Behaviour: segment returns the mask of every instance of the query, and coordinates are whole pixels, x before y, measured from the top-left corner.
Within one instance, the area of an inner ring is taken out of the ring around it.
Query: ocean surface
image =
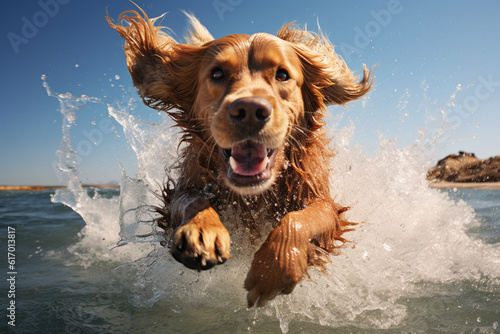
[[[354,231],[344,234],[351,241],[341,246],[324,273],[309,268],[310,279],[299,284],[292,294],[278,297],[263,308],[247,309],[243,284],[254,253],[264,240],[258,240],[253,244],[231,208],[219,212],[232,237],[231,259],[225,264],[201,273],[185,268],[174,260],[160,243],[163,239],[154,222],[156,216],[150,206],[160,204],[159,189],[167,176],[176,179],[176,170],[171,168],[177,154],[179,135],[166,115],[159,124],[142,121],[130,104],[108,105],[108,115],[123,131],[124,137],[137,157],[137,171],[132,174],[123,167],[119,190],[83,189],[79,174],[80,167],[72,139],[72,132],[78,118],[88,104],[99,103],[99,99],[56,93],[44,82],[49,98],[59,99],[62,119],[62,131],[57,167],[67,187],[53,191],[31,192],[0,192],[0,276],[0,333],[458,333],[498,333],[500,318],[500,190],[431,189],[425,179],[426,171],[436,161],[431,130],[421,129],[417,142],[400,148],[395,140],[381,138],[379,147],[375,155],[367,155],[361,147],[351,144],[356,124],[343,128],[331,127],[336,155],[331,163],[332,177],[330,186],[338,204],[352,207],[346,214],[348,220],[360,223]],[[264,228],[272,223],[263,221]]]
[[[314,282],[306,280],[291,296],[280,297],[263,309],[246,309],[243,282],[246,264],[237,263],[237,268],[231,270],[232,260],[222,267],[209,272],[197,273],[184,268],[170,259],[168,255],[157,255],[129,264],[124,254],[113,255],[114,250],[105,247],[107,232],[103,232],[101,246],[94,240],[86,240],[92,244],[85,245],[87,225],[80,215],[64,204],[50,202],[54,192],[0,192],[0,241],[3,255],[1,292],[2,298],[1,333],[278,333],[283,330],[289,333],[399,333],[403,332],[494,333],[499,331],[500,313],[499,253],[500,237],[500,190],[452,190],[430,190],[451,203],[450,212],[434,223],[442,225],[442,230],[422,231],[415,225],[412,231],[388,234],[386,239],[375,242],[362,241],[356,248],[345,248],[342,255],[334,257],[327,277],[311,270]],[[8,228],[15,231],[15,298],[6,298],[10,287],[6,282],[10,271],[7,267]],[[100,199],[111,205],[119,202],[119,192],[115,190],[98,191]],[[9,301],[15,300],[15,327],[8,325]],[[439,243],[413,240],[425,239],[427,233],[440,233]],[[458,217],[453,204],[466,209],[466,217]],[[386,264],[359,268],[368,262],[390,262]],[[369,227],[362,238],[371,239]],[[456,218],[451,225],[444,220]],[[412,224],[411,219],[400,223]],[[95,191],[88,191],[95,199]],[[118,224],[110,220],[104,224]]]

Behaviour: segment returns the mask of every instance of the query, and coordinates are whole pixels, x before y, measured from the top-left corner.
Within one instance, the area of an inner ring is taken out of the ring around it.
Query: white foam
[[[496,277],[500,275],[500,268],[495,261],[499,246],[484,244],[465,233],[471,224],[476,224],[473,210],[463,202],[454,203],[445,192],[429,188],[424,178],[432,158],[420,144],[428,141],[420,140],[408,147],[397,148],[396,141],[383,139],[376,155],[370,158],[358,147],[352,147],[349,142],[356,128],[352,126],[335,132],[337,154],[332,163],[333,170],[332,187],[338,203],[352,207],[347,216],[352,221],[363,222],[356,230],[346,235],[354,242],[345,247],[339,256],[333,256],[326,275],[310,269],[312,281],[306,281],[299,285],[291,295],[279,297],[267,307],[256,312],[261,317],[277,317],[284,333],[292,321],[306,321],[334,327],[354,325],[367,328],[388,328],[400,324],[407,316],[406,305],[400,300],[410,296],[426,296],[429,292],[421,289],[420,285],[426,282],[439,283],[475,279],[481,276]],[[159,301],[168,301],[184,309],[209,304],[215,300],[213,307],[218,307],[221,299],[225,301],[226,308],[246,312],[248,316],[254,317],[253,311],[244,311],[245,293],[242,287],[251,259],[253,247],[244,240],[245,234],[237,228],[237,221],[231,213],[232,220],[227,223],[233,238],[233,257],[225,266],[199,274],[184,268],[171,259],[166,249],[160,247],[142,262],[135,263],[138,275],[134,284],[133,301],[137,306],[150,306]],[[163,146],[162,156],[172,155],[174,148]]]

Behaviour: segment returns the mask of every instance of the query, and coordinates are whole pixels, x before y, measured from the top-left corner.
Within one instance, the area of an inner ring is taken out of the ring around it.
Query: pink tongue
[[[267,149],[264,145],[250,142],[246,142],[235,146],[231,149],[230,165],[234,173],[245,176],[253,176],[262,173],[265,169],[269,160],[267,156]]]

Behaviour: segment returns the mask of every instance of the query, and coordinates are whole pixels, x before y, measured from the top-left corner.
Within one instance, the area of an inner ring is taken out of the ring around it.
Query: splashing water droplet
[[[393,249],[394,245],[394,241],[391,239],[386,239],[383,243],[383,247],[386,251],[391,252]]]

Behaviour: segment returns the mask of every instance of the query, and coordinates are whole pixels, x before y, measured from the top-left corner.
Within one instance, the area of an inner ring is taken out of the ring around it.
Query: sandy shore
[[[0,185],[0,191],[39,191],[55,189],[63,188],[66,186],[20,186]],[[111,189],[115,189],[119,188],[119,186],[109,185],[83,185],[84,188],[94,188]]]
[[[432,188],[443,189],[451,189],[455,188],[470,189],[493,190],[500,190],[500,182],[475,182],[477,183],[471,182],[452,182],[441,181],[437,182],[433,182],[429,184]]]

